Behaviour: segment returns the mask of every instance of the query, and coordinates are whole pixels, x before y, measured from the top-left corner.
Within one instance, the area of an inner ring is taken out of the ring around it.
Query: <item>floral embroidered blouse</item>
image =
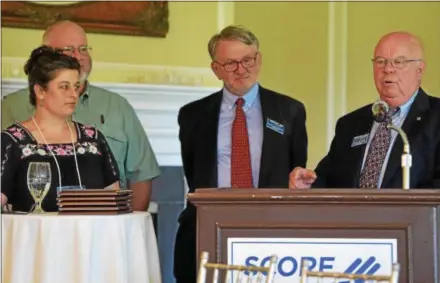
[[[38,144],[30,132],[17,122],[1,132],[1,183],[2,193],[8,197],[8,203],[13,205],[13,210],[20,211],[29,211],[34,203],[33,199],[28,189],[27,180],[28,167],[30,162],[46,162],[50,163],[52,183],[49,190],[42,204],[43,211],[58,211],[57,200],[57,189],[60,185],[58,171],[52,151],[57,159],[60,169],[62,186],[79,186],[78,173],[77,173],[72,143],[60,144]],[[102,133],[95,128],[74,122],[78,141],[74,143],[82,186],[93,189],[103,188],[119,180],[119,170],[114,157]]]

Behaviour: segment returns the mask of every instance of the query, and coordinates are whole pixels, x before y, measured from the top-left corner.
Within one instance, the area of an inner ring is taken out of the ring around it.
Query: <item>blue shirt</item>
[[[418,89],[417,92],[403,105],[399,107],[399,111],[395,113],[392,117],[392,123],[397,127],[402,127],[404,121],[417,95]],[[377,187],[380,188],[384,177],[387,165],[391,151],[395,141],[398,134],[395,130],[391,130],[391,136],[390,145],[384,160],[378,182]],[[361,171],[362,172],[364,166],[371,142],[377,130],[379,123],[375,121],[373,124],[369,137],[364,156]]]
[[[236,101],[239,97],[231,93],[225,88],[223,88],[223,97],[220,109],[219,123],[218,126],[217,149],[218,186],[219,187],[231,187],[231,137],[232,125],[235,118],[235,105]],[[246,120],[249,138],[253,183],[254,187],[258,187],[259,176],[263,137],[263,123],[261,103],[259,97],[259,85],[256,83],[243,97],[245,101],[243,108],[246,116]]]

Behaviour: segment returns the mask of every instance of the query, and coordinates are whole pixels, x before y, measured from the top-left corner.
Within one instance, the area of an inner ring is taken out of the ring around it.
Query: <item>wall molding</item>
[[[126,83],[143,84],[176,85],[216,87],[221,86],[221,82],[217,79],[209,67],[192,67],[178,66],[156,65],[144,65],[121,63],[93,61],[93,71],[89,78],[93,81]],[[22,57],[2,57],[2,79],[26,79],[26,75],[24,74],[23,67],[27,59]]]
[[[329,148],[334,135],[335,125],[338,118],[346,114],[347,94],[346,96],[347,84],[347,76],[348,22],[348,6],[347,2],[328,2],[328,60],[327,83],[327,148]]]
[[[235,3],[233,2],[229,2],[219,1],[217,4],[217,32],[219,32],[227,26],[235,23]]]
[[[177,117],[180,107],[192,101],[199,99],[219,90],[221,88],[169,85],[130,84],[124,83],[110,83],[102,82],[92,84],[94,85],[118,93],[127,99],[134,108],[147,134],[160,166],[182,166],[180,151],[180,143],[178,139],[178,128]],[[27,88],[27,81],[23,79],[2,79],[1,88],[2,97],[19,89]]]

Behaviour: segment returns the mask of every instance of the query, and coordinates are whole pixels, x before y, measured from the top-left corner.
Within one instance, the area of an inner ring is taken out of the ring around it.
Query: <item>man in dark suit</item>
[[[305,124],[306,115],[304,105],[295,99],[277,93],[262,87],[257,82],[261,64],[261,55],[257,38],[249,30],[239,26],[230,26],[211,38],[208,47],[212,60],[211,67],[216,76],[224,82],[224,88],[220,91],[181,107],[178,117],[180,128],[179,134],[184,171],[190,192],[198,188],[232,187],[241,188],[287,188],[290,171],[297,166],[305,166],[307,158],[307,136]],[[180,225],[176,237],[174,267],[174,274],[178,283],[196,283],[196,208],[189,202],[179,218]]]
[[[290,175],[289,188],[310,188],[311,186],[321,188],[402,188],[401,156],[403,151],[403,142],[396,132],[392,132],[386,128],[386,122],[391,122],[402,129],[407,134],[411,149],[412,157],[412,164],[410,176],[410,188],[440,188],[440,99],[427,95],[421,87],[422,76],[425,69],[422,44],[414,35],[403,32],[396,32],[383,36],[376,47],[373,60],[372,58],[375,84],[381,101],[385,102],[390,108],[385,122],[375,122],[370,104],[346,115],[339,119],[336,126],[336,132],[327,156],[322,159],[314,172],[300,167],[294,169]]]

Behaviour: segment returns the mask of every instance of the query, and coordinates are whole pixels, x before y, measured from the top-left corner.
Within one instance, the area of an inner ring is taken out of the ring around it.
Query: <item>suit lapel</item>
[[[281,111],[278,109],[276,97],[272,95],[268,90],[263,88],[260,85],[259,92],[260,98],[262,111],[263,133],[263,140],[261,157],[260,164],[259,180],[258,185],[260,187],[266,186],[269,182],[268,177],[270,172],[273,167],[272,164],[275,157],[274,153],[273,148],[276,147],[277,139],[279,134],[269,129],[266,125],[267,119],[269,118],[278,122],[282,123]]]
[[[370,133],[374,121],[371,112],[370,107],[366,107],[362,115],[358,121],[355,125],[351,133],[354,133],[349,141],[351,147],[351,151],[343,154],[348,154],[351,161],[349,164],[346,164],[346,170],[344,174],[347,174],[348,176],[352,176],[351,186],[355,188],[359,186],[359,180],[360,176],[367,143],[357,146],[352,145],[354,138]],[[368,140],[373,137],[368,136]]]
[[[407,135],[410,146],[417,136],[421,127],[416,125],[420,122],[418,121],[418,117],[421,117],[426,110],[429,109],[429,98],[425,92],[420,88],[418,93],[402,126],[402,129]],[[403,150],[403,143],[401,137],[397,136],[388,161],[387,166],[381,187],[386,188],[394,175],[401,166],[401,162],[400,161]]]
[[[199,137],[200,139],[198,143],[201,149],[201,153],[199,157],[200,164],[203,164],[202,170],[204,171],[206,175],[207,181],[211,187],[217,187],[218,183],[217,156],[217,143],[218,127],[221,103],[222,99],[222,91],[218,91],[220,92],[215,93],[211,100],[207,103],[203,117],[204,121],[202,130],[200,129],[199,133],[203,133]]]

